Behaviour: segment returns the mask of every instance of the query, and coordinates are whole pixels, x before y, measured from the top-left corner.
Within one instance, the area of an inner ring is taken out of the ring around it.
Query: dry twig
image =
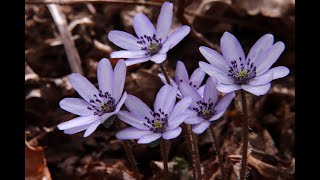
[[[60,35],[62,43],[63,42],[66,54],[68,58],[69,64],[71,68],[72,72],[76,73],[83,74],[83,70],[82,70],[80,57],[76,48],[74,42],[72,38],[72,35],[68,29],[67,21],[65,16],[61,11],[59,5],[53,4],[52,4],[47,5],[47,6],[54,20],[54,21],[58,28]]]
[[[25,0],[25,3],[28,4],[70,4],[87,3],[111,3],[124,4],[141,5],[156,6],[161,7],[162,3],[151,2],[141,1],[123,0]]]
[[[197,32],[193,25],[193,23],[188,20],[184,15],[185,11],[183,10],[185,9],[187,4],[186,5],[185,0],[179,0],[178,5],[177,16],[180,20],[183,23],[189,25],[191,29],[190,33],[191,37],[192,37],[199,41],[200,43],[205,44],[209,47],[213,49],[219,50],[220,49],[219,46],[216,45],[212,43],[201,34],[202,33]]]

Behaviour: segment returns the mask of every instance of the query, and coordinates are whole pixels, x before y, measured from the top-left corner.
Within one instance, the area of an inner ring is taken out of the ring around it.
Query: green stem
[[[164,179],[168,180],[169,178],[168,162],[167,144],[166,140],[162,138],[161,141],[161,150],[163,162],[164,168]]]
[[[221,173],[222,177],[222,180],[226,180],[226,178],[227,180],[225,171],[224,167],[223,158],[221,152],[220,146],[218,140],[218,139],[215,133],[214,128],[211,123],[209,130],[212,136],[216,150],[216,154],[217,153],[220,166]]]
[[[136,162],[132,152],[132,150],[128,142],[129,141],[123,140],[121,142],[124,148],[129,161],[134,173],[134,175],[137,180],[141,180],[141,179],[138,169],[136,165]],[[115,120],[117,129],[120,130],[121,125],[119,121],[117,119]]]
[[[247,162],[247,158],[248,140],[248,118],[247,107],[247,103],[244,90],[242,90],[240,91],[241,95],[242,104],[243,114],[243,121],[242,125],[243,131],[243,145],[242,154],[241,167],[240,176],[240,180],[244,180],[246,176]]]

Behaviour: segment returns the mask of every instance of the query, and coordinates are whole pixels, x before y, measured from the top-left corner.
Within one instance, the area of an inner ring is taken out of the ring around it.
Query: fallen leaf
[[[47,166],[46,161],[44,154],[44,150],[42,146],[33,147],[27,144],[27,142],[26,141],[25,150],[25,179],[28,180],[51,180],[51,176],[49,170]]]

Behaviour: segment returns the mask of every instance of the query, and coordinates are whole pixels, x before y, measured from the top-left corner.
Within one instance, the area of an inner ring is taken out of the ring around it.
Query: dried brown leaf
[[[26,144],[25,147],[25,179],[28,180],[51,180],[51,176],[49,170],[47,166],[46,161],[44,154],[44,149],[41,147],[40,146],[36,147],[30,147],[32,146]]]

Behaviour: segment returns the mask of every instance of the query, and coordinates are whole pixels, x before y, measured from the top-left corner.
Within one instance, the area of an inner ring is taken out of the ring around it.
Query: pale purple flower
[[[258,96],[266,93],[270,88],[272,80],[284,77],[289,74],[289,69],[283,66],[280,66],[269,69],[277,60],[285,48],[284,43],[279,41],[274,44],[274,37],[270,34],[266,34],[259,39],[250,50],[247,59],[239,42],[236,37],[228,32],[225,32],[222,37],[220,43],[222,55],[211,49],[203,46],[199,48],[202,55],[211,63],[199,62],[199,67],[209,75],[216,77],[219,83],[217,89],[222,92],[227,93],[237,90],[242,89]]]
[[[166,2],[162,5],[161,10],[160,15],[159,15],[156,28],[153,25],[149,19],[145,15],[141,13],[136,15],[133,20],[133,27],[137,36],[137,38],[132,35],[125,32],[115,30],[108,33],[108,39],[116,45],[126,50],[115,51],[109,55],[113,58],[128,58],[126,61],[126,65],[128,66],[139,63],[145,62],[150,60],[158,64],[162,63],[166,59],[168,51],[179,43],[190,31],[190,26],[184,26],[180,27],[173,32],[169,36],[170,27],[172,22],[173,10],[173,3]]]
[[[98,63],[97,70],[97,75],[99,87],[99,90],[90,82],[80,74],[74,73],[69,76],[69,81],[73,87],[80,95],[84,99],[78,98],[65,98],[58,103],[62,109],[80,116],[78,117],[58,125],[58,129],[63,130],[65,134],[74,134],[85,130],[84,137],[88,136],[94,132],[96,128],[111,116],[117,114],[127,98],[127,93],[123,91],[126,74],[126,66],[124,60],[119,60],[113,71],[110,61],[104,58]]]
[[[204,86],[200,86],[203,81],[206,73],[199,68],[195,69],[190,78],[189,77],[187,70],[183,62],[177,60],[176,69],[174,81],[171,77],[170,79],[169,77],[171,85],[176,88],[178,88],[177,96],[180,100],[182,97],[181,93],[179,89],[179,85],[181,82],[185,82],[190,85],[198,91],[201,96],[203,96]],[[159,73],[158,75],[163,83],[166,84],[167,84],[167,82],[163,74],[164,73]]]
[[[189,115],[185,113],[186,109],[189,107],[193,100],[190,97],[184,98],[177,103],[176,102],[177,89],[169,85],[164,85],[159,91],[156,97],[153,111],[144,103],[138,98],[129,94],[126,100],[125,104],[129,111],[119,111],[118,118],[124,122],[132,126],[119,131],[116,135],[117,138],[122,140],[131,139],[139,139],[137,143],[144,144],[149,143],[154,141],[160,138],[169,139],[175,138],[180,135],[182,130],[179,126]]]
[[[205,85],[204,90],[204,94],[202,98],[199,93],[193,88],[188,84],[184,82],[180,83],[179,87],[183,97],[192,97],[192,104],[186,112],[189,116],[184,122],[187,124],[193,124],[192,129],[194,133],[201,134],[209,127],[210,123],[216,120],[222,116],[231,102],[234,97],[235,97],[235,93],[233,92],[225,94],[218,102],[218,97],[219,93],[216,87],[218,83],[215,77],[209,77]]]

